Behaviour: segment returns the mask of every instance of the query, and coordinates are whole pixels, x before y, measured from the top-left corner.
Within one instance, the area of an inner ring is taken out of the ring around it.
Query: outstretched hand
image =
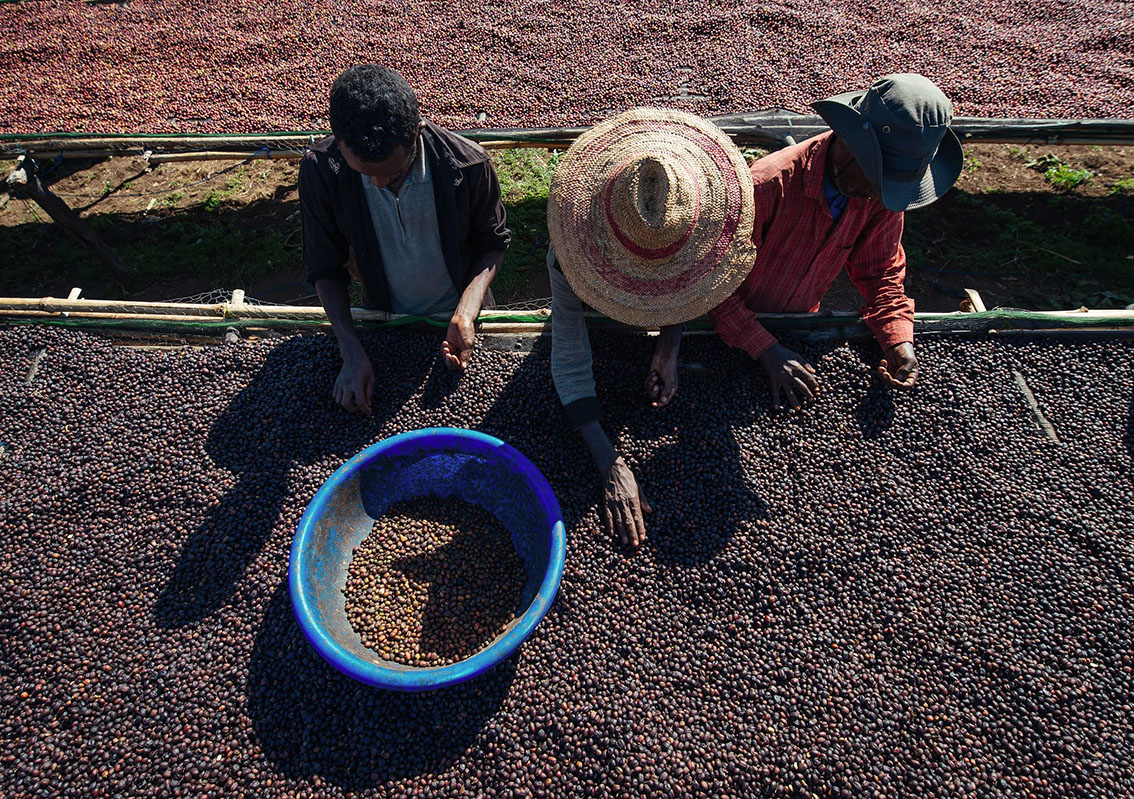
[[[462,316],[455,315],[452,319],[448,328],[446,336],[441,345],[442,358],[448,369],[462,371],[466,368],[475,345],[475,329],[472,321]]]
[[[795,410],[801,407],[803,401],[813,399],[819,388],[814,367],[798,354],[777,343],[768,348],[758,359],[764,368],[770,384],[773,408],[780,408],[782,404]]]
[[[882,379],[890,386],[901,388],[909,388],[915,384],[918,374],[918,363],[912,343],[906,342],[894,346],[886,350],[878,367],[878,372]]]
[[[678,353],[683,326],[676,325],[663,328],[659,335],[646,380],[645,387],[647,398],[653,407],[663,407],[674,397],[678,387]]]
[[[652,509],[645,497],[632,471],[621,457],[617,457],[611,467],[604,487],[603,508],[603,515],[607,532],[612,536],[616,534],[623,545],[635,550],[647,538],[643,514],[651,513]]]
[[[372,365],[367,355],[361,348],[346,356],[333,388],[333,397],[343,408],[352,413],[371,415],[371,403],[375,380]]]

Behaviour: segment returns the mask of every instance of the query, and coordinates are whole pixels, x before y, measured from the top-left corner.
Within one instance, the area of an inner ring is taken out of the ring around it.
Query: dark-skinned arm
[[[602,504],[602,514],[606,531],[610,535],[617,535],[624,546],[637,549],[646,538],[646,530],[643,515],[652,511],[632,471],[615,449],[598,421],[585,423],[578,431],[590,451],[596,466],[605,479]]]
[[[335,278],[325,278],[315,282],[316,291],[331,324],[344,363],[334,385],[333,394],[336,401],[350,412],[370,414],[374,380],[372,364],[355,331],[352,318],[347,284]]]
[[[475,345],[475,323],[484,302],[484,298],[502,260],[505,251],[487,251],[477,256],[472,269],[475,276],[462,293],[449,325],[446,337],[441,346],[443,360],[448,368],[462,371],[467,365]]]
[[[905,215],[879,207],[857,242],[846,266],[847,273],[864,298],[863,318],[873,332],[883,351],[883,356],[877,368],[878,374],[891,387],[908,388],[915,384],[919,371],[913,344],[914,301],[906,296],[904,290],[906,260],[901,241]]]

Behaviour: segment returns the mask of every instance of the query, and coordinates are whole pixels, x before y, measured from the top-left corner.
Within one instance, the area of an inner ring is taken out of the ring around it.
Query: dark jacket
[[[360,176],[347,165],[332,135],[312,145],[305,154],[300,167],[299,186],[303,228],[303,259],[311,283],[328,277],[349,283],[350,277],[346,265],[352,250],[368,303],[379,310],[391,310],[391,299],[375,231]],[[441,245],[447,268],[454,285],[461,293],[476,275],[472,270],[481,253],[506,250],[511,239],[496,173],[483,148],[473,142],[426,121],[422,133],[422,141],[431,171]]]

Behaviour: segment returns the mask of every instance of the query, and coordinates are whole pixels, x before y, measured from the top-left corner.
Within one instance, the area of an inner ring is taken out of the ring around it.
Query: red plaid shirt
[[[821,300],[843,267],[865,299],[863,317],[884,350],[899,343],[913,341],[914,301],[904,295],[905,255],[901,243],[904,214],[887,210],[878,199],[850,198],[837,221],[832,219],[823,191],[825,160],[833,134],[828,133],[777,152],[755,162],[750,169],[754,182],[756,215],[753,236],[758,252],[754,267],[738,290],[709,314],[722,341],[757,358],[777,341],[756,319],[759,312],[818,312]]]

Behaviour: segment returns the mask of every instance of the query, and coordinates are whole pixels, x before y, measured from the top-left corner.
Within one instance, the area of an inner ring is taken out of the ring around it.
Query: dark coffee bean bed
[[[598,474],[565,423],[550,380],[546,337],[527,354],[481,349],[460,379],[438,366],[439,331],[382,331],[363,335],[378,372],[374,418],[351,418],[329,396],[339,362],[332,336],[308,335],[193,349],[141,350],[59,327],[8,326],[0,338],[0,796],[482,796],[1127,797],[1134,794],[1134,484],[1134,344],[1124,341],[921,338],[921,380],[915,391],[892,394],[872,375],[876,345],[790,342],[817,366],[822,392],[803,412],[771,414],[759,367],[710,336],[686,336],[681,387],[672,406],[652,411],[640,394],[651,345],[641,334],[594,334],[597,381],[608,430],[639,475],[654,508],[644,549],[630,556],[597,529]],[[568,532],[566,568],[557,603],[515,656],[481,678],[432,694],[392,694],[351,682],[317,657],[294,621],[285,581],[291,536],[309,498],[344,460],[385,435],[431,425],[468,426],[503,438],[535,461],[560,497]]]

